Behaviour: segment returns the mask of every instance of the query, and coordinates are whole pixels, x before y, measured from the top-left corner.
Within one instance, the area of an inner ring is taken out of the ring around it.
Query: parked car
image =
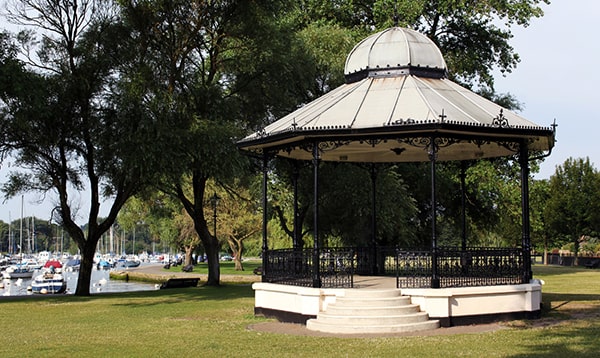
[[[233,259],[233,257],[229,255],[222,255],[220,258],[221,261],[232,261]]]

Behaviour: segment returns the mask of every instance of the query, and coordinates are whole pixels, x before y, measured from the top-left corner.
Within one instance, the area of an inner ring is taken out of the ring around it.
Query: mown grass
[[[243,271],[235,271],[235,263],[232,261],[220,261],[220,274],[243,275],[252,275],[254,269],[261,266],[261,260],[248,260],[243,262]],[[207,262],[200,262],[194,265],[193,273],[206,274],[208,271]],[[182,272],[182,265],[172,266],[168,269],[164,269],[165,272]]]
[[[406,337],[366,338],[343,338],[300,336],[249,330],[248,325],[268,321],[253,315],[253,291],[249,285],[226,285],[219,288],[205,287],[164,290],[135,293],[105,294],[90,297],[56,296],[5,298],[0,300],[3,326],[3,333],[0,337],[0,357],[27,357],[31,356],[58,357],[98,356],[121,357],[231,356],[242,357],[391,357],[395,356],[418,357],[520,357],[524,356],[533,357],[596,357],[600,349],[600,342],[597,338],[600,333],[600,270],[535,266],[534,276],[544,280],[544,314],[541,320],[508,322],[505,329],[479,333]]]

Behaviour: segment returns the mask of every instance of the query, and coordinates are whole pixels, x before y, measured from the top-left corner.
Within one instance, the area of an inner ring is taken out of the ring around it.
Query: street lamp
[[[217,224],[216,220],[217,216],[217,207],[221,198],[215,193],[213,193],[212,197],[211,195],[210,201],[213,211],[213,221],[214,229],[213,234],[216,240],[217,235],[216,228]]]

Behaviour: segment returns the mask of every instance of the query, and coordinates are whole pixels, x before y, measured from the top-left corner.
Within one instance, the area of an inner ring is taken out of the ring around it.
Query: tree
[[[160,170],[165,175],[160,190],[177,198],[191,218],[208,258],[208,285],[219,285],[220,278],[219,261],[220,242],[210,233],[205,215],[207,181],[212,178],[217,182],[225,182],[239,175],[247,161],[235,149],[235,140],[244,135],[245,130],[271,116],[276,116],[296,105],[288,94],[295,91],[296,79],[303,76],[294,64],[302,62],[290,57],[297,54],[288,25],[282,15],[289,1],[168,1],[120,1],[124,18],[133,28],[139,56],[145,62],[140,76],[131,76],[139,80],[140,98],[159,98],[157,105],[149,108],[149,116],[175,118],[179,123],[178,136],[174,136],[170,147],[162,148],[169,153],[170,163],[164,163]],[[189,183],[191,190],[184,190]]]
[[[3,71],[11,71],[12,75],[3,79],[1,91],[2,114],[0,131],[2,159],[12,156],[15,167],[24,168],[27,172],[13,172],[2,188],[7,197],[22,192],[34,191],[46,194],[52,192],[57,196],[55,221],[61,224],[77,244],[83,258],[75,295],[89,295],[93,258],[99,239],[114,223],[118,213],[127,200],[153,179],[155,174],[157,145],[163,132],[146,117],[137,115],[132,107],[122,107],[114,94],[115,80],[129,58],[129,37],[109,3],[101,0],[68,1],[26,0],[12,3],[7,18],[19,24],[29,26],[31,30],[17,35],[26,62],[13,59],[2,63]],[[84,214],[70,196],[72,190],[88,195],[89,211]],[[103,220],[99,216],[102,202],[109,206],[108,215]],[[83,217],[86,221],[87,232],[76,222]]]
[[[549,188],[551,195],[548,199],[544,213],[545,219],[554,234],[567,239],[574,245],[574,251],[576,262],[579,249],[580,237],[587,235],[596,235],[600,227],[600,175],[591,164],[589,158],[581,159],[568,158],[562,165],[557,166],[555,174],[550,177]]]
[[[260,232],[261,228],[262,218],[260,207],[260,201],[256,199],[258,196],[251,192],[249,183],[245,183],[238,179],[233,184],[226,187],[217,194],[220,198],[217,210],[217,230],[220,237],[224,237],[232,252],[236,271],[244,271],[242,260],[244,251],[244,241]]]
[[[533,180],[532,183],[530,193],[531,234],[532,242],[538,253],[540,249],[543,251],[543,260],[544,264],[548,264],[547,260],[548,248],[555,243],[551,235],[551,229],[546,222],[546,205],[551,195],[549,184],[549,180],[545,179],[540,180]]]
[[[479,2],[448,0],[362,0],[345,2],[324,0],[302,0],[298,5],[300,9],[298,22],[303,24],[322,21],[331,24],[336,24],[344,28],[354,29],[364,35],[371,33],[375,29],[380,30],[390,26],[396,21],[402,26],[407,26],[425,34],[435,42],[441,50],[449,67],[452,79],[470,86],[480,84],[488,90],[493,89],[493,71],[497,66],[503,73],[512,71],[520,60],[509,42],[512,37],[511,26],[527,26],[532,19],[543,16],[542,4],[550,4],[549,0],[483,1]]]

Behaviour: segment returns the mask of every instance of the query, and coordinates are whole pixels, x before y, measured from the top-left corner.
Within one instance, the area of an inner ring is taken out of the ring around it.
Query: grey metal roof
[[[429,160],[426,148],[432,137],[437,137],[438,160],[462,160],[511,155],[515,153],[518,142],[527,141],[530,150],[547,151],[555,145],[553,128],[540,126],[508,110],[445,78],[445,63],[438,49],[427,37],[412,30],[392,28],[373,35],[359,43],[350,54],[346,62],[347,83],[282,118],[240,141],[238,145],[243,149],[255,151],[267,150],[283,156],[299,159],[312,159],[311,146],[318,141],[322,160],[362,162],[404,162]]]
[[[428,38],[420,33],[413,30],[397,27],[393,27],[369,36],[357,44],[349,54],[346,61],[344,74],[348,76],[364,70],[385,70],[414,67],[412,68],[438,69],[444,72],[447,70],[445,61],[438,47]]]

